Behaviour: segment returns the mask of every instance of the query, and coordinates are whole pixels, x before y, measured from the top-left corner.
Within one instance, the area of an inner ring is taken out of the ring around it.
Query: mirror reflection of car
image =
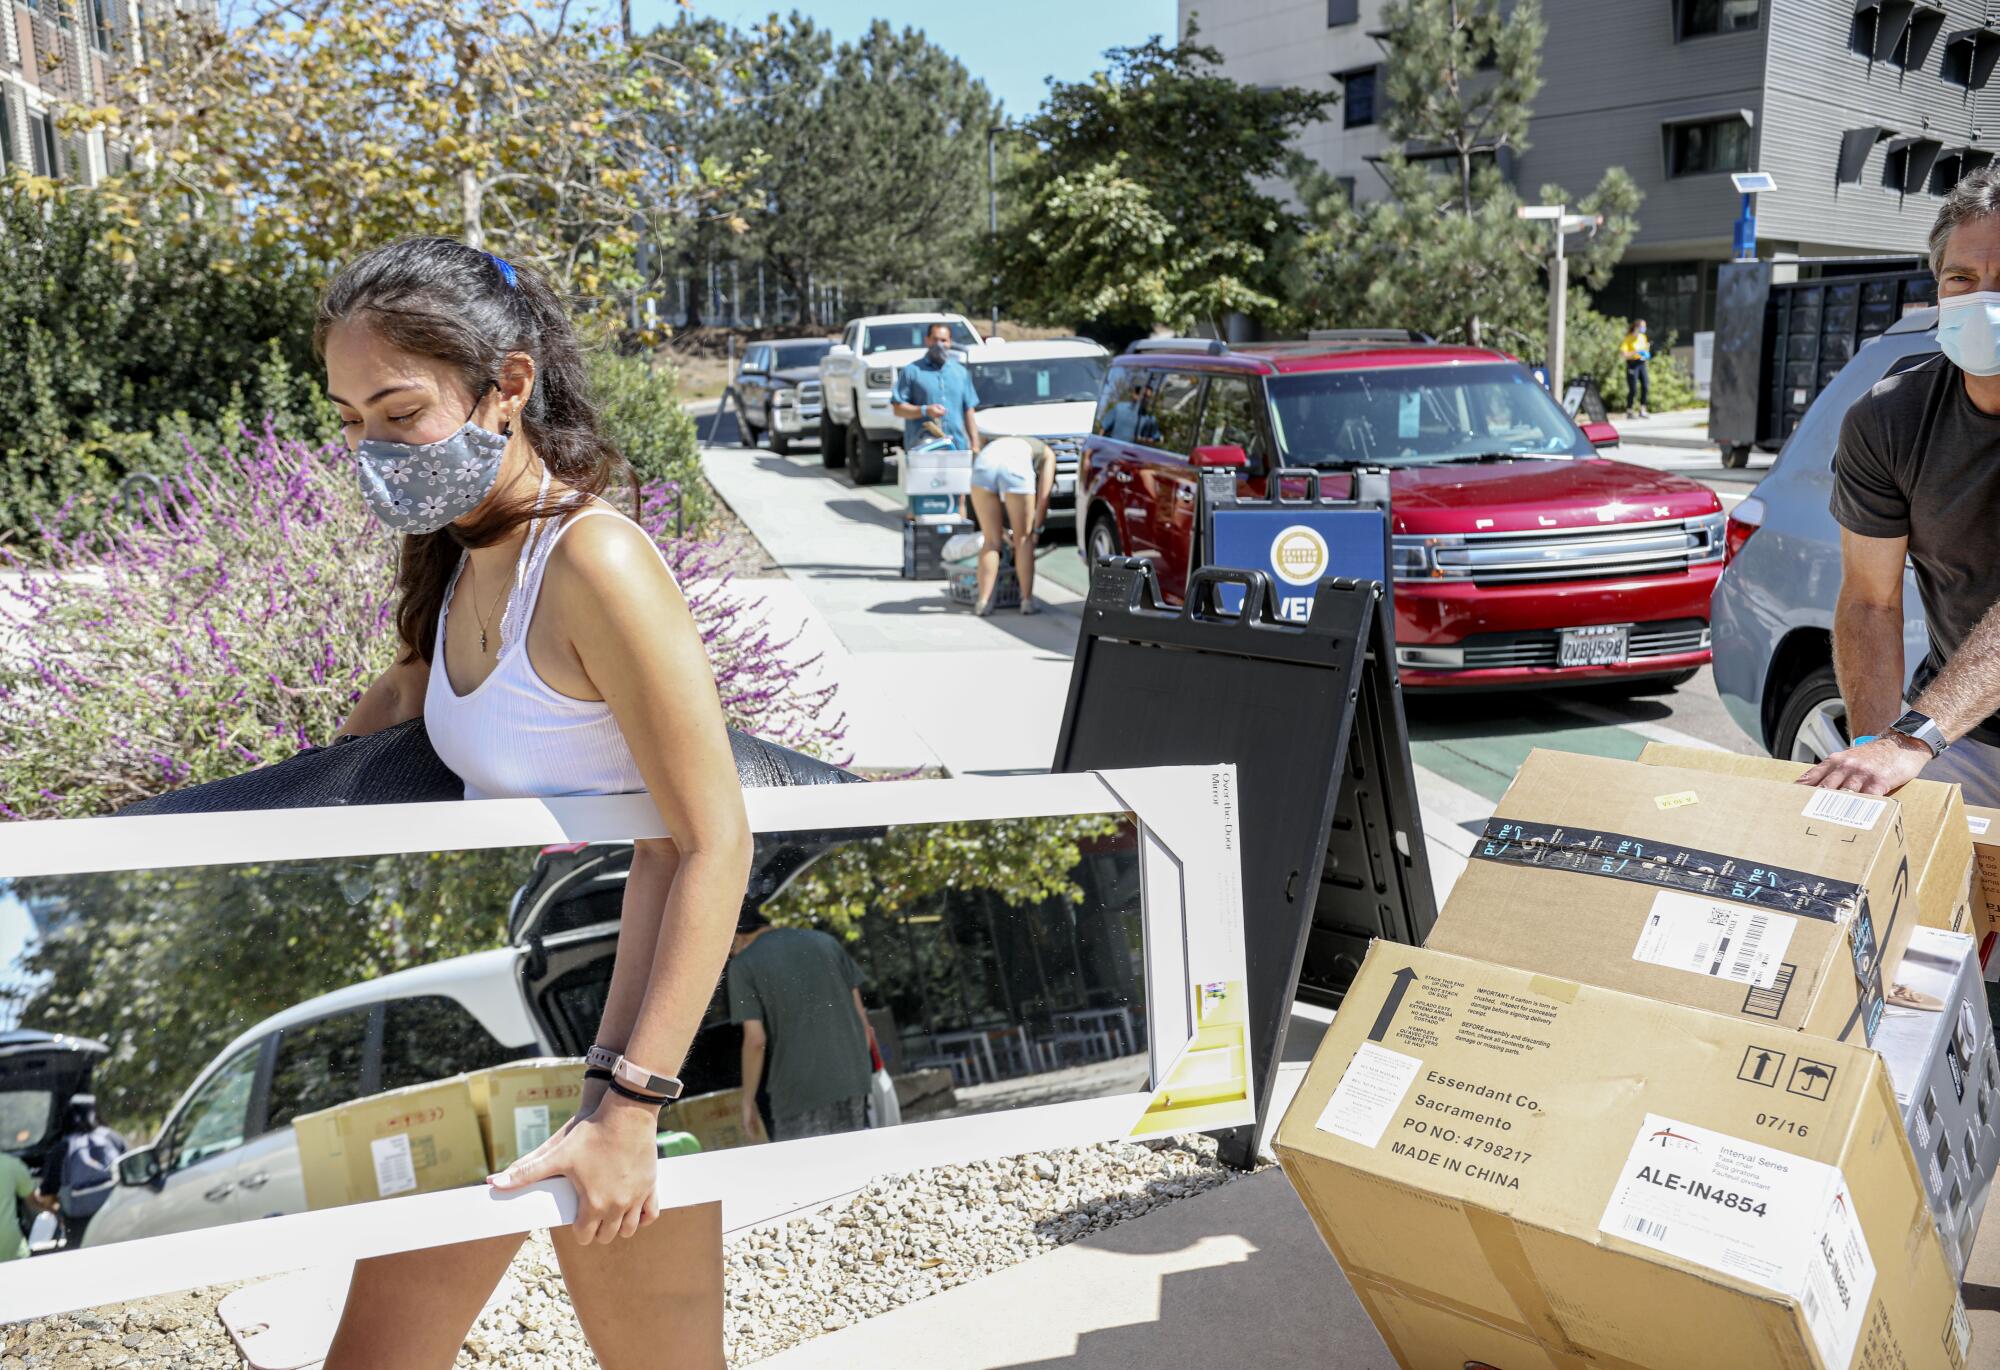
[[[307,1210],[305,1187],[291,1121],[301,1115],[379,1093],[526,1058],[581,1055],[594,1039],[609,987],[632,844],[608,841],[544,847],[510,904],[504,946],[394,973],[319,996],[261,1021],[225,1047],[176,1103],[151,1144],[128,1152],[119,1162],[120,1182],[86,1232],[86,1247]],[[727,1025],[726,1003],[718,990],[681,1074],[689,1096],[736,1087],[740,1072],[737,1029]],[[850,829],[839,833],[760,835],[748,896],[760,903],[776,896],[797,873],[834,845],[869,833]]]
[[[992,341],[967,350],[966,362],[981,402],[976,409],[980,431],[988,439],[1004,436],[1030,436],[1044,440],[1055,457],[1056,468],[1046,521],[1048,527],[1075,527],[1077,477],[1082,449],[1111,360],[1109,351],[1089,339],[1071,337],[1044,340]]]
[[[745,445],[768,444],[773,453],[786,454],[794,439],[817,436],[821,412],[820,365],[833,343],[827,338],[795,338],[753,343],[746,348],[735,383],[739,399],[739,416]]]
[[[1716,493],[1691,479],[1606,459],[1597,450],[1618,437],[1608,424],[1582,429],[1516,359],[1489,350],[1439,345],[1404,332],[1358,330],[1347,335],[1289,343],[1234,345],[1203,339],[1144,339],[1114,360],[1104,385],[1080,473],[1080,545],[1087,560],[1127,555],[1151,561],[1164,599],[1178,604],[1196,564],[1202,471],[1235,466],[1242,496],[1268,498],[1272,469],[1310,468],[1323,472],[1322,495],[1346,499],[1356,469],[1385,469],[1390,477],[1396,654],[1406,688],[1536,687],[1554,684],[1679,684],[1710,660],[1709,595],[1722,564],[1724,519]]]

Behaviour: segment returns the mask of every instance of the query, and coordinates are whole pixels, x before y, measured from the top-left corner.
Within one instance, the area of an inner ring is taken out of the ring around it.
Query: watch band
[[[1891,725],[1891,731],[1914,739],[1925,745],[1935,757],[1943,752],[1949,744],[1934,720],[1918,711],[1912,710],[1905,713]]]
[[[586,1052],[584,1060],[587,1068],[609,1070],[613,1069],[620,1058],[620,1053],[601,1046],[593,1045]]]
[[[621,1085],[644,1094],[670,1100],[679,1098],[684,1088],[682,1081],[676,1077],[658,1075],[620,1055],[612,1068],[614,1086]]]

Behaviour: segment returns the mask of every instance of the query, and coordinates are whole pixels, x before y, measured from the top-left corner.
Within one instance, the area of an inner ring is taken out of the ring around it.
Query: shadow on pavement
[[[830,512],[855,521],[867,523],[900,533],[904,520],[900,515],[868,500],[859,498],[837,498],[826,501],[825,508]]]
[[[1104,1254],[1157,1259],[1213,1244],[1215,1263],[1166,1273],[1160,1279],[1157,1315],[1143,1322],[1083,1332],[1072,1355],[1034,1361],[990,1362],[1011,1370],[1123,1370],[1135,1366],[1338,1366],[1340,1370],[1394,1370],[1394,1363],[1282,1173],[1274,1170],[1243,1178],[1175,1205],[1201,1209],[1201,1235],[1190,1240],[1188,1223],[1129,1222],[1090,1237],[1089,1247]]]

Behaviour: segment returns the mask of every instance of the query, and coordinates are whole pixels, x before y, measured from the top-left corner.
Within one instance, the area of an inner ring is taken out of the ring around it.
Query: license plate
[[[1612,625],[1559,630],[1558,665],[1562,667],[1597,666],[1624,664],[1628,659],[1630,625]]]

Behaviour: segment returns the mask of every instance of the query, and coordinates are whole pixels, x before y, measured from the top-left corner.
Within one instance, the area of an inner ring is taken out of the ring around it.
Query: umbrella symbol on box
[[[1786,1091],[1806,1098],[1824,1101],[1828,1096],[1831,1084],[1837,1072],[1837,1067],[1807,1058],[1799,1058],[1786,1085]]]

